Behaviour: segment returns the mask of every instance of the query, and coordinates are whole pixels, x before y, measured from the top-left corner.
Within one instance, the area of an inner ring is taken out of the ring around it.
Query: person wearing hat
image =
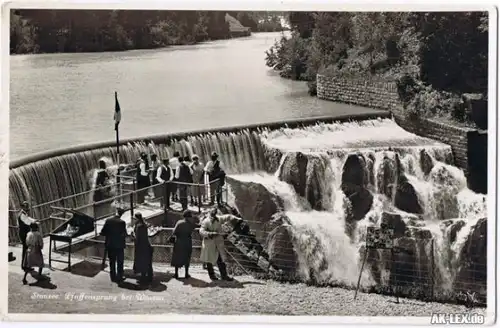
[[[156,177],[158,169],[162,164],[162,163],[158,158],[157,154],[152,154],[151,157],[151,164],[149,169],[150,181],[151,185],[153,185],[157,184],[156,181]],[[161,193],[158,197],[157,195],[156,188],[152,188],[154,198],[157,198],[161,196]]]
[[[27,236],[31,229],[30,225],[36,221],[28,215],[29,210],[31,205],[25,200],[21,205],[21,209],[17,217],[18,227],[18,233],[22,246],[21,269],[31,271],[32,269],[24,266],[24,260],[26,256],[27,248],[28,248],[26,242]]]
[[[196,227],[195,220],[191,211],[187,210],[183,214],[183,219],[177,221],[171,236],[169,240],[174,244],[171,262],[171,264],[175,269],[174,279],[179,279],[178,269],[184,266],[185,270],[185,277],[186,279],[190,278],[189,269],[192,252],[192,233]]]
[[[148,228],[144,219],[141,213],[137,212],[134,217],[134,231],[132,235],[134,239],[134,259],[133,270],[135,274],[141,273],[140,282],[143,283],[151,283],[153,279],[153,248],[149,240],[148,232]]]
[[[192,177],[194,185],[192,186],[191,195],[191,201],[192,205],[197,206],[199,201],[200,203],[204,195],[204,165],[199,161],[199,157],[196,154],[192,156],[192,162],[190,166],[192,174]]]
[[[137,190],[141,190],[137,194],[137,201],[140,205],[145,202],[145,198],[148,192],[147,186],[148,187],[150,186],[149,169],[149,165],[146,153],[143,152],[138,160],[136,164],[136,176]]]
[[[226,264],[225,264],[227,256],[224,247],[224,233],[221,220],[217,215],[218,208],[216,207],[211,210],[206,218],[202,220],[199,233],[202,238],[202,247],[200,256],[200,260],[205,263],[209,276],[211,280],[218,280],[214,271],[214,265],[217,264],[222,280],[231,281],[234,279],[229,277],[227,271]]]
[[[170,209],[170,198],[172,187],[172,182],[174,178],[174,174],[173,171],[169,165],[169,159],[167,158],[162,160],[162,165],[158,167],[155,180],[155,184],[161,183],[162,185],[155,187],[155,197],[160,198],[161,207],[165,206]]]
[[[110,272],[110,281],[119,283],[124,280],[124,250],[126,246],[126,242],[127,230],[125,221],[121,219],[121,217],[125,211],[119,207],[115,216],[106,220],[100,234],[105,237],[105,250],[109,258]]]
[[[189,184],[193,184],[193,179],[191,169],[188,163],[189,157],[187,156],[185,157],[181,157],[181,161],[176,173],[175,177],[178,182],[178,189],[180,202],[182,206],[183,211],[187,210],[188,206],[188,196]]]
[[[172,196],[172,201],[178,201],[178,195],[177,191],[178,189],[178,185],[176,184],[177,180],[175,177],[177,173],[178,167],[179,169],[181,159],[180,157],[180,153],[179,151],[175,151],[172,158],[169,161],[169,165],[173,172],[174,176],[174,177],[171,190]]]
[[[225,173],[224,168],[221,162],[217,153],[213,152],[211,156],[211,160],[207,163],[205,167],[205,171],[208,176],[210,185],[210,199],[211,197],[210,205],[214,205],[215,198],[217,201],[218,206],[222,206],[222,187],[225,181]]]

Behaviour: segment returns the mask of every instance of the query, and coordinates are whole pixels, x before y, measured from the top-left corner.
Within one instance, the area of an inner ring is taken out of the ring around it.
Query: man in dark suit
[[[102,229],[100,234],[105,237],[105,247],[108,255],[110,266],[110,275],[111,281],[119,283],[125,280],[124,275],[124,250],[126,246],[126,235],[127,237],[126,223],[121,218],[121,217],[125,211],[122,209],[117,209],[117,215],[111,218],[107,219]]]

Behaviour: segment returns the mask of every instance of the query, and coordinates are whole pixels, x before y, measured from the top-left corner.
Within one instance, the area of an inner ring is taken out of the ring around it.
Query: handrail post
[[[96,206],[94,202],[93,205],[94,223],[95,237],[97,237],[97,218],[95,214],[96,210]]]
[[[197,184],[196,186],[198,202],[198,213],[201,213],[202,197],[201,188],[200,184]]]
[[[131,217],[133,217],[134,213],[134,193],[130,193],[130,202],[131,210],[130,208],[131,213]]]

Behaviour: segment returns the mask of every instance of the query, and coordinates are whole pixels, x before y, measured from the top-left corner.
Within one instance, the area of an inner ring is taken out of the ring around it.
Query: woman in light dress
[[[39,227],[37,223],[32,223],[30,226],[31,231],[27,235],[26,242],[27,246],[27,250],[24,260],[24,267],[28,267],[30,268],[35,267],[39,267],[38,274],[38,280],[43,279],[42,272],[44,265],[44,261],[42,251],[44,245],[43,241],[43,237],[39,231]],[[25,285],[28,283],[26,279],[29,272],[26,270],[23,279],[23,284]]]

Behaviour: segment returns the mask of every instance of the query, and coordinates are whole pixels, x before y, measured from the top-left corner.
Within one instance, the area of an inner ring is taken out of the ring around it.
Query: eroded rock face
[[[231,189],[235,197],[235,205],[239,214],[248,224],[251,230],[255,233],[257,240],[261,243],[265,243],[267,235],[271,231],[265,228],[268,223],[272,220],[272,216],[283,209],[283,204],[281,200],[269,191],[261,184],[253,182],[241,181],[227,176],[227,182],[231,187]]]
[[[277,269],[287,273],[295,273],[297,266],[297,257],[292,240],[292,233],[289,226],[285,225],[281,225],[272,230],[268,237],[265,249],[269,255],[269,260],[272,266]]]
[[[382,166],[379,170],[377,176],[378,188],[378,192],[385,195],[388,199],[392,199],[394,195],[394,186],[397,182],[397,178],[399,174],[397,171],[397,165],[395,160],[386,155],[384,155],[381,166]]]
[[[312,209],[320,211],[327,210],[331,207],[330,201],[332,193],[332,188],[328,178],[328,173],[333,174],[332,172],[327,172],[329,169],[328,159],[320,156],[308,156],[308,160],[306,172],[306,185],[305,196]]]
[[[433,167],[434,167],[434,161],[433,159],[425,149],[422,149],[420,152],[420,166],[423,172],[426,176],[431,172]]]
[[[456,290],[477,292],[484,295],[486,291],[487,273],[487,218],[481,218],[471,230],[459,255],[459,260],[460,266],[454,282],[454,286]]]
[[[279,212],[274,215],[272,220],[267,224],[266,229],[271,231],[268,236],[264,247],[269,257],[269,261],[273,267],[288,274],[294,274],[297,270],[298,264],[298,260],[293,241],[293,235],[291,222],[284,212]]]
[[[370,181],[370,177],[366,168],[367,163],[362,154],[349,154],[346,160],[343,168],[341,189],[349,200],[350,204],[346,219],[350,226],[353,222],[361,220],[369,211],[373,204],[373,194],[367,189]]]
[[[282,158],[283,154],[281,150],[274,148],[270,148],[266,147],[264,153],[266,165],[265,167],[267,172],[272,174],[278,170],[280,162]]]
[[[292,153],[288,153],[281,167],[279,175],[279,179],[293,186],[294,189],[297,194],[305,198],[306,187],[307,167],[308,160],[307,156],[300,152],[294,152]]]
[[[307,154],[298,153],[288,153],[281,167],[279,179],[292,185],[296,193],[300,196],[305,198],[311,206],[312,209],[319,210],[328,210],[331,205],[329,202],[332,191],[327,176],[330,172],[329,159],[320,155]]]
[[[394,201],[395,206],[401,210],[406,212],[418,214],[422,214],[423,210],[422,206],[420,202],[418,194],[414,186],[405,178],[401,178],[398,183]]]

